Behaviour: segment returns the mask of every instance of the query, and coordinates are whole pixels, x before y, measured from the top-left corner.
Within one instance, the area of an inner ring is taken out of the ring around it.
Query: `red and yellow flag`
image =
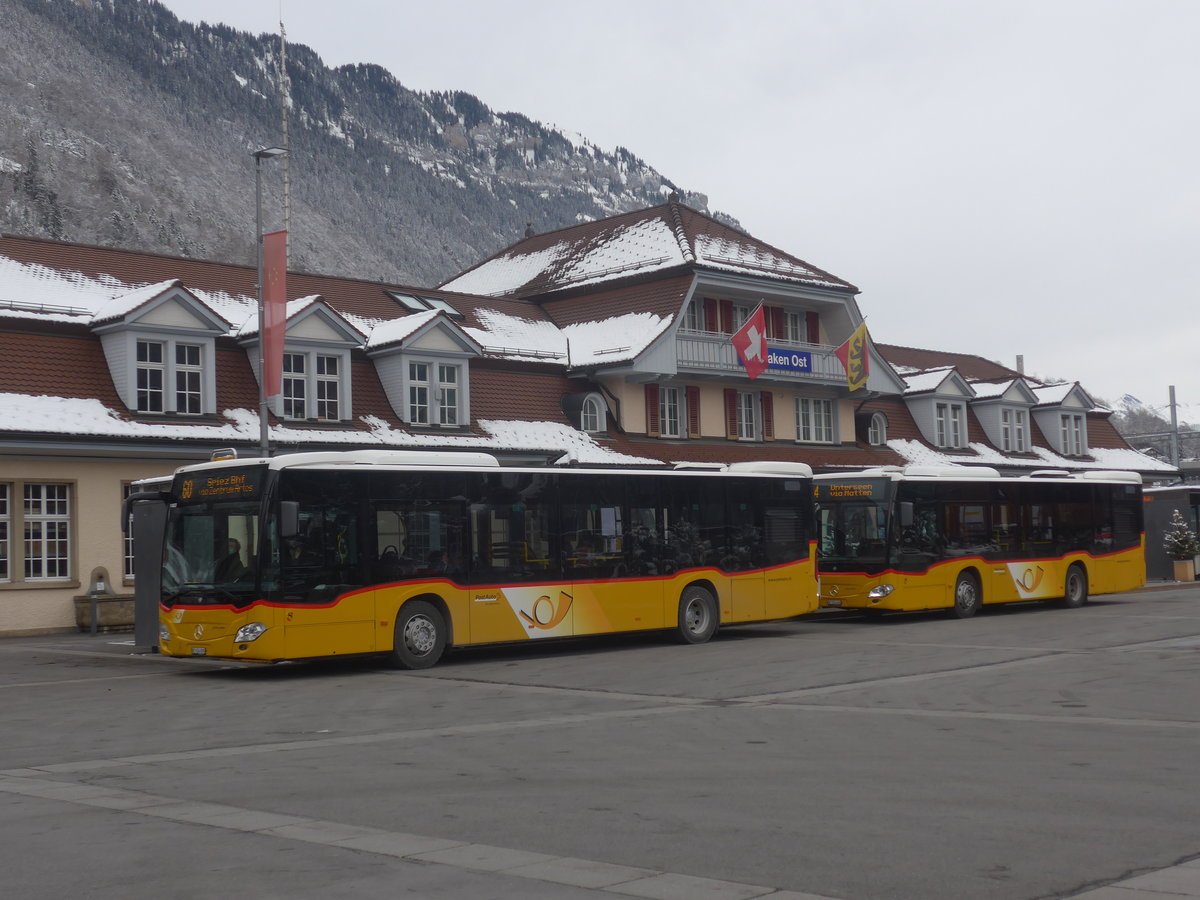
[[[869,374],[869,335],[864,321],[835,352],[845,368],[849,390],[853,392],[866,386]]]

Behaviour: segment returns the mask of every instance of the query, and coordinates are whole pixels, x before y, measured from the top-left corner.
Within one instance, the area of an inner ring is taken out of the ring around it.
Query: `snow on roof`
[[[1015,382],[1015,378],[1000,383],[969,381],[976,394],[976,399],[994,399],[1003,396]]]
[[[1061,383],[1048,385],[1034,386],[1033,390],[1040,405],[1050,405],[1062,403],[1070,393],[1077,387],[1077,383]]]
[[[767,246],[749,239],[739,240],[728,237],[701,233],[696,235],[694,244],[698,263],[709,267],[736,270],[749,269],[760,275],[764,272],[778,276],[797,278],[812,283],[830,286],[845,287],[844,281],[829,279],[824,273],[774,252]]]
[[[914,440],[904,439],[888,440],[887,445],[911,464],[924,465],[952,465],[977,464],[1034,470],[1050,468],[1073,470],[1082,468],[1087,469],[1174,472],[1175,467],[1131,449],[1090,448],[1091,461],[1063,457],[1046,448],[1035,446],[1031,448],[1037,459],[1010,457],[985,444],[973,443],[969,445],[974,455],[965,457],[961,454],[947,454]]]
[[[579,323],[562,328],[570,353],[570,365],[574,367],[589,366],[633,359],[662,334],[671,324],[672,319],[645,312],[622,315],[599,321]]]
[[[592,436],[561,423],[535,423],[518,421],[482,420],[478,423],[485,435],[416,435],[395,429],[377,417],[361,418],[371,431],[312,429],[287,425],[271,426],[271,439],[282,444],[314,441],[360,445],[374,440],[382,445],[398,447],[435,445],[480,450],[511,450],[548,453],[569,453],[581,462],[612,463],[659,463],[652,459],[644,459],[609,450],[596,442]],[[40,422],[39,430],[49,434],[88,435],[97,437],[207,440],[227,442],[257,440],[259,436],[258,412],[246,409],[228,409],[222,414],[230,421],[211,425],[199,424],[148,423],[123,420],[99,400],[0,393],[0,431],[29,431],[29,422]]]
[[[313,304],[322,301],[320,295],[311,295],[288,301],[284,320],[289,321],[296,315]],[[234,329],[234,334],[240,338],[257,335],[260,330],[256,308],[253,314],[238,327]]]
[[[91,321],[93,325],[122,318],[148,302],[157,298],[173,288],[180,287],[183,283],[178,279],[171,279],[152,284],[146,285],[113,298],[103,305],[93,316]]]
[[[544,359],[548,356],[566,358],[567,343],[561,330],[548,320],[535,320],[509,315],[493,309],[480,308],[475,311],[475,318],[482,328],[464,327],[463,330],[479,343],[489,356],[516,359]]]
[[[489,296],[511,293],[530,281],[543,271],[553,265],[569,249],[564,245],[559,244],[538,251],[508,253],[491,259],[442,285],[441,290]]]
[[[78,321],[80,315],[92,315],[114,298],[129,292],[130,286],[108,276],[93,278],[77,272],[59,270],[36,264],[24,264],[0,254],[0,302],[0,313],[52,321]]]
[[[375,323],[366,344],[366,350],[371,351],[393,344],[402,342],[440,314],[436,309],[424,312],[415,313],[395,319],[385,320]]]
[[[915,393],[934,390],[942,384],[950,372],[954,371],[954,367],[947,366],[925,371],[918,374],[902,376],[906,386],[906,393]]]

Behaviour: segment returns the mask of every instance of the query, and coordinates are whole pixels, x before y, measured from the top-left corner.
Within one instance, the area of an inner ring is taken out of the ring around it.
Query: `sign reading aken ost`
[[[797,371],[808,372],[812,370],[812,354],[808,351],[801,351],[773,348],[768,348],[767,364],[769,369],[780,369],[790,371]]]
[[[217,500],[245,500],[258,499],[262,474],[260,469],[249,469],[243,472],[232,472],[226,471],[211,474],[199,473],[190,473],[178,477],[175,494],[181,502],[207,502]]]

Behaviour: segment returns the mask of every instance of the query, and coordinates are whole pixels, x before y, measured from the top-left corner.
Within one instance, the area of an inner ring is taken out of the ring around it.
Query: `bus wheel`
[[[965,571],[959,574],[955,587],[952,613],[954,617],[962,619],[974,616],[982,606],[982,596],[979,584],[973,573]]]
[[[443,654],[447,641],[447,630],[444,618],[438,609],[428,602],[416,600],[406,603],[397,615],[392,661],[398,667],[408,669],[419,669],[433,666]]]
[[[1082,567],[1077,564],[1072,564],[1069,569],[1066,577],[1065,594],[1062,600],[1062,605],[1068,608],[1076,608],[1084,606],[1088,600],[1088,588],[1086,575]]]
[[[709,591],[702,587],[694,585],[685,589],[680,597],[676,637],[681,643],[697,644],[706,642],[716,633],[719,622],[718,613],[715,600]]]

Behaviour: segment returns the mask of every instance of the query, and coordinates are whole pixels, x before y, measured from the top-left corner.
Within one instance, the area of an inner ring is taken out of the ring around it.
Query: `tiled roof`
[[[682,204],[672,202],[539,235],[530,236],[446,282],[442,288],[479,294],[534,297],[664,273],[674,269],[731,271],[763,278],[856,292],[852,284]]]
[[[954,367],[967,380],[996,381],[1024,377],[1032,383],[1037,383],[1035,379],[1024,376],[1019,372],[987,359],[971,354],[922,349],[875,343],[875,348],[891,365],[901,371],[920,372],[945,367]]]

